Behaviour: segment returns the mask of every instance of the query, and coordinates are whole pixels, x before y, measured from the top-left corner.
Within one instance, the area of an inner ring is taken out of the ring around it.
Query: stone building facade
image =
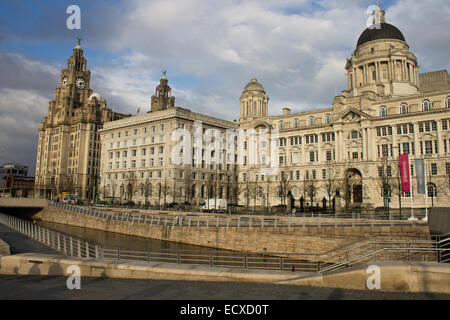
[[[204,115],[176,106],[165,73],[151,100],[151,109],[148,113],[108,122],[113,112],[106,108],[106,102],[89,89],[89,71],[86,71],[81,48],[75,48],[67,69],[62,71],[60,88],[56,90],[55,101],[50,102],[49,113],[41,125],[36,176],[36,184],[45,188],[67,182],[67,172],[74,172],[83,194],[88,195],[94,176],[101,176],[97,188],[101,198],[122,202],[130,201],[148,204],[178,202],[200,203],[208,198],[225,198],[233,202],[261,206],[271,206],[286,202],[287,192],[291,193],[298,207],[301,198],[307,203],[321,203],[322,199],[329,200],[339,194],[344,199],[343,204],[370,208],[383,206],[389,202],[390,207],[409,206],[423,207],[426,199],[428,205],[450,205],[450,78],[446,70],[420,74],[417,58],[412,53],[401,31],[385,21],[384,12],[379,6],[374,13],[374,25],[363,31],[351,56],[343,65],[347,71],[348,88],[335,97],[330,107],[295,113],[284,107],[281,115],[269,115],[269,95],[255,77],[251,79],[240,96],[240,121],[232,122]],[[412,193],[398,191],[398,159],[400,154],[409,154],[412,179]],[[417,194],[415,159],[426,159],[427,195]],[[251,149],[253,133],[269,132],[269,140]],[[209,147],[213,139],[207,132],[220,132],[223,136],[214,140],[222,142],[213,151]],[[243,135],[227,139],[230,130],[238,130]],[[198,129],[207,139],[195,137]],[[190,133],[181,138],[177,130]],[[184,158],[186,162],[179,164],[174,158]],[[80,87],[78,78],[84,79],[85,85]],[[190,147],[183,145],[188,139]]]
[[[413,206],[425,206],[425,195],[417,194],[414,159],[425,159],[429,205],[450,205],[450,134],[449,130],[450,112],[450,85],[448,72],[445,70],[418,75],[417,58],[411,53],[403,35],[396,27],[386,23],[383,10],[378,7],[374,14],[374,20],[379,22],[361,34],[355,50],[345,66],[348,77],[348,88],[335,98],[330,108],[297,113],[292,113],[285,107],[281,116],[265,116],[267,109],[257,109],[268,99],[261,85],[253,79],[246,87],[241,98],[241,128],[274,128],[279,130],[279,162],[281,174],[287,175],[288,185],[295,199],[303,198],[307,202],[319,203],[324,198],[334,197],[338,188],[348,204],[366,207],[380,207],[388,203],[392,207],[411,207],[411,194],[398,191],[398,154],[409,154],[413,184],[412,188]],[[261,175],[259,165],[240,166],[240,180],[249,179],[260,184],[261,205],[265,204],[264,178],[268,186],[267,177]],[[272,179],[272,186],[280,185],[280,174]],[[275,191],[269,203],[280,203]],[[387,183],[389,188],[384,195],[381,186]],[[248,116],[248,105],[253,105],[252,116]]]
[[[198,204],[206,198],[216,197],[221,198],[226,197],[227,191],[237,183],[237,171],[235,166],[226,165],[224,160],[226,148],[222,145],[218,150],[209,150],[206,142],[195,138],[194,130],[202,136],[207,136],[209,132],[225,134],[227,129],[237,128],[238,123],[224,120],[193,112],[187,109],[175,106],[175,97],[163,93],[170,93],[167,77],[163,76],[157,90],[157,94],[152,97],[151,112],[116,121],[106,123],[100,132],[102,144],[100,193],[103,199],[121,203],[132,201],[136,203],[153,205],[158,204],[167,204],[172,202]],[[224,161],[208,161],[207,153],[213,159],[219,157]],[[170,97],[169,103],[162,103],[164,98]],[[189,143],[183,148],[176,145],[183,145],[183,140]],[[173,135],[178,128],[180,136]],[[196,153],[199,161],[193,160]],[[175,158],[180,159],[178,163]]]
[[[83,51],[79,43],[73,50],[73,55],[67,60],[67,68],[61,71],[59,85],[55,92],[55,99],[49,102],[48,113],[40,124],[36,165],[35,185],[36,195],[54,199],[60,192],[65,191],[77,194],[80,199],[92,199],[97,180],[100,174],[100,138],[98,132],[104,123],[108,121],[122,118],[124,115],[116,113],[106,107],[106,100],[90,88],[90,80],[91,72],[87,68],[87,62],[83,55]]]

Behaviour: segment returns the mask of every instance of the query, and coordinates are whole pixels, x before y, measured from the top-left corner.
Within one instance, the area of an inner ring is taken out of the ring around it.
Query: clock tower
[[[83,50],[80,45],[81,39],[78,39],[78,43],[73,49],[73,55],[67,60],[67,67],[61,71],[59,84],[55,91],[55,99],[49,102],[48,114],[44,118],[40,125],[36,167],[35,189],[40,191],[40,196],[53,199],[65,192],[76,195],[78,199],[93,200],[96,194],[96,186],[99,182],[100,143],[98,131],[106,121],[121,119],[123,115],[116,113],[106,107],[106,100],[89,88],[91,72],[87,68],[87,61],[83,56]]]

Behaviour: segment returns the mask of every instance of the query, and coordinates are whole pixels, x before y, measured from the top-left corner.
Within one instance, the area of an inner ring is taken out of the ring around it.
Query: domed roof
[[[368,42],[376,40],[387,39],[393,39],[397,40],[406,41],[401,31],[393,25],[382,22],[384,23],[376,24],[369,28],[365,29],[358,39],[357,46],[358,47]]]
[[[100,94],[94,92],[89,98],[89,100],[92,100],[94,98],[97,100],[101,100],[102,98]]]
[[[262,85],[258,82],[256,78],[252,78],[250,82],[245,86],[244,91],[244,92],[249,91],[256,91],[265,92],[265,91]]]

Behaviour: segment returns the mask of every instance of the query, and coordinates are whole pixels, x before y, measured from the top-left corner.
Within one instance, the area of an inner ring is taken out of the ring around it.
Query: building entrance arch
[[[354,168],[350,168],[345,171],[344,176],[346,181],[347,187],[347,192],[349,193],[347,199],[352,200],[350,201],[354,204],[361,204],[363,201],[362,175],[358,169]]]

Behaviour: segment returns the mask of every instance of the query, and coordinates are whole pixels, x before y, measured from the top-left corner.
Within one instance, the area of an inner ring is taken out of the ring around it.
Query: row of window
[[[422,111],[427,111],[431,110],[431,105],[430,100],[426,99],[424,100],[423,100],[421,105],[422,107]],[[405,114],[409,112],[409,107],[407,103],[402,103],[400,106],[400,112],[401,114]],[[379,116],[382,117],[387,116],[387,107],[385,106],[381,106],[379,110]],[[445,98],[445,106],[446,108],[450,108],[450,97]]]
[[[133,129],[133,134],[136,135],[139,133],[139,129]],[[152,133],[156,132],[156,126],[152,126],[151,129],[151,131]],[[164,131],[164,124],[160,124],[160,131]],[[147,133],[147,127],[144,127],[142,130],[142,131],[144,134]],[[128,136],[129,131],[127,130],[123,132],[124,136]],[[117,132],[117,138],[119,138],[123,135],[122,134],[121,132]],[[115,136],[115,134],[113,133],[111,133],[111,138],[112,140]]]
[[[315,117],[314,116],[310,116],[309,119],[309,126],[314,126],[316,121]],[[293,122],[293,128],[299,128],[300,124],[299,126],[300,122],[299,119],[294,119]],[[331,114],[326,114],[325,117],[325,123],[327,124],[331,123]],[[284,121],[280,121],[279,124],[279,129],[282,130],[285,128],[285,124]]]

